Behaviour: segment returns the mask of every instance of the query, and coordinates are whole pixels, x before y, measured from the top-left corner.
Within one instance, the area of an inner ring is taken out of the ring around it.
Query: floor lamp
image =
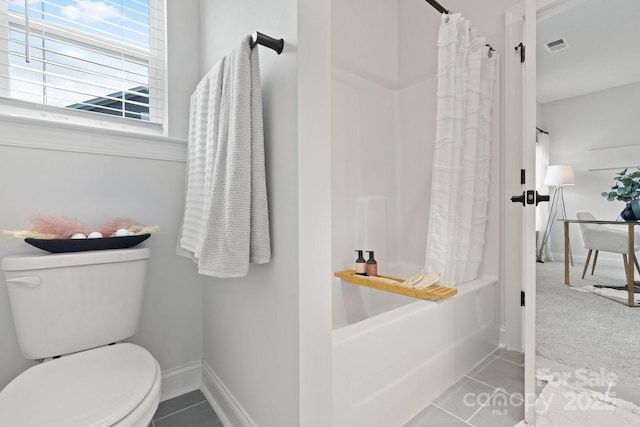
[[[546,227],[539,250],[537,254],[537,261],[543,262],[545,250],[553,226],[557,219],[566,219],[566,211],[563,190],[565,186],[575,185],[575,178],[573,169],[571,165],[553,165],[548,167],[545,177],[543,185],[555,187],[552,198]],[[571,248],[569,246],[569,252],[571,264],[573,267],[573,260]],[[556,218],[560,209],[561,218]]]

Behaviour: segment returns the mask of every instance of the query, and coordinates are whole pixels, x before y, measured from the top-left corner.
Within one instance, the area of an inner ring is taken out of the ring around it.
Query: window
[[[162,123],[164,115],[164,15],[162,0],[0,0],[0,95],[4,105],[23,110],[39,105],[38,111],[53,111],[59,113],[62,107],[69,114],[81,115],[86,113],[76,114],[70,110],[95,113],[146,122]]]

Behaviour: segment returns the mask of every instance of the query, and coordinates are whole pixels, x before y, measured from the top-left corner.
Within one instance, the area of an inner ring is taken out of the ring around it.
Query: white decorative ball
[[[119,229],[111,236],[117,237],[121,237],[128,236],[132,235],[132,232],[127,229]]]
[[[85,234],[81,233],[76,233],[71,236],[71,239],[85,239],[88,237]]]
[[[96,231],[92,232],[86,237],[90,239],[97,238],[101,238],[103,237],[102,233],[98,232],[99,231]]]

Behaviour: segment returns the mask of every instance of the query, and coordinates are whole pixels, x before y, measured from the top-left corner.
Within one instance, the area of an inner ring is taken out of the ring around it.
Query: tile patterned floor
[[[152,420],[151,427],[222,427],[223,425],[200,390],[196,390],[169,400],[161,402]]]
[[[524,407],[521,399],[524,388],[524,357],[522,353],[502,349],[498,349],[489,356],[436,399],[404,427],[433,427],[437,426],[456,427],[512,427],[524,417]],[[197,390],[160,403],[152,421],[151,427],[222,427],[223,425],[205,398],[201,391]]]
[[[524,418],[524,408],[522,399],[524,388],[524,354],[503,349],[498,349],[480,363],[455,384],[436,399],[408,423],[404,427],[433,427],[437,426],[456,427],[512,427]]]

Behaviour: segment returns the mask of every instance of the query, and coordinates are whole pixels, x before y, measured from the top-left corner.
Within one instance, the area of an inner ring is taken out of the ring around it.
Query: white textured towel
[[[220,60],[207,74],[197,86],[191,98],[186,183],[186,198],[184,216],[178,243],[177,254],[195,259],[200,274],[218,277],[240,277],[248,274],[249,262],[259,264],[270,261],[270,243],[264,148],[261,89],[258,53],[250,48],[248,35],[230,54]]]

